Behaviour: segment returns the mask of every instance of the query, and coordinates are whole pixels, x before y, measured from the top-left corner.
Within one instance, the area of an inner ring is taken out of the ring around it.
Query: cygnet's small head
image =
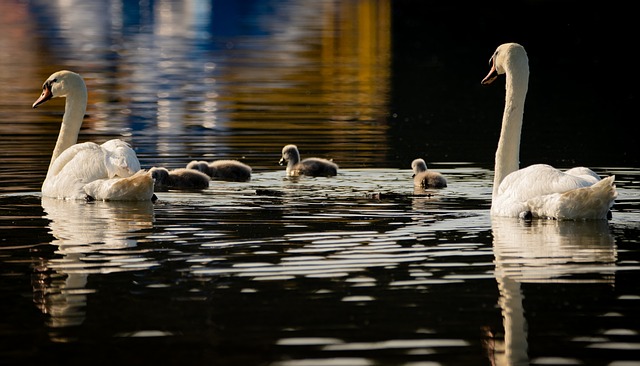
[[[282,150],[282,157],[279,162],[280,165],[284,165],[285,163],[294,164],[298,163],[300,159],[299,152],[296,145],[290,144],[285,146],[284,146]]]
[[[426,163],[423,159],[419,158],[412,161],[411,165],[414,175],[422,172],[427,171],[427,167]]]
[[[156,184],[162,184],[166,183],[169,179],[169,171],[165,168],[152,167],[149,171],[150,172],[153,179],[155,180]]]
[[[486,77],[482,80],[481,84],[486,85],[491,84],[499,75],[504,74],[516,68],[521,69],[525,68],[528,69],[528,58],[524,47],[517,43],[506,43],[497,47],[490,60],[491,67],[489,72]]]
[[[82,91],[86,94],[86,86],[84,81],[80,75],[76,73],[66,70],[53,73],[43,84],[41,96],[33,103],[32,107],[35,108],[52,98],[61,97],[66,97],[70,94],[75,92]]]

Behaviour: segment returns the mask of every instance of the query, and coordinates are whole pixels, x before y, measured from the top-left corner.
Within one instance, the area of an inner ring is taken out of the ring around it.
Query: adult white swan
[[[562,219],[607,219],[617,194],[614,183],[614,175],[601,180],[599,176],[588,168],[580,167],[563,172],[545,164],[537,164],[519,170],[519,151],[525,99],[528,87],[529,71],[527,54],[522,46],[516,43],[507,43],[499,46],[491,58],[491,68],[489,73],[482,81],[483,86],[489,84],[495,80],[499,74],[506,74],[506,94],[501,133],[496,153],[491,212],[493,216],[504,216],[528,218],[535,217]]]
[[[152,200],[154,180],[149,173],[141,170],[136,154],[126,142],[116,139],[110,140],[100,145],[90,142],[76,144],[80,128],[83,121],[87,103],[87,90],[83,79],[76,73],[64,70],[53,74],[44,82],[42,95],[32,104],[34,108],[54,97],[66,97],[65,111],[60,131],[42,189],[43,196],[65,199],[126,200]]]

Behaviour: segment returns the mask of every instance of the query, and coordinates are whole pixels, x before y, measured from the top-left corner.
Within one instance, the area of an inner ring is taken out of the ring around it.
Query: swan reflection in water
[[[524,295],[521,289],[521,283],[566,283],[589,282],[614,283],[615,262],[617,255],[614,240],[606,220],[569,221],[547,220],[524,221],[512,218],[492,217],[493,248],[495,261],[495,275],[500,293],[499,305],[502,311],[504,331],[504,343],[493,339],[489,351],[494,365],[529,365],[527,350],[527,327],[523,302]]]
[[[57,247],[55,259],[40,260],[33,283],[35,304],[42,312],[49,315],[49,327],[58,328],[79,325],[84,321],[88,294],[96,291],[87,287],[87,279],[90,274],[101,274],[147,268],[153,264],[139,257],[139,253],[135,253],[130,249],[137,246],[136,234],[143,236],[146,229],[152,228],[154,219],[153,205],[150,201],[132,202],[106,202],[102,201],[88,202],[42,197],[42,206],[50,222],[48,226],[55,239],[51,243]]]

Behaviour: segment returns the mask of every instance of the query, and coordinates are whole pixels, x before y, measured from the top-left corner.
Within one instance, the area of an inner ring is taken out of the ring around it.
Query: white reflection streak
[[[79,325],[84,321],[88,294],[95,291],[86,288],[88,275],[95,273],[105,273],[142,268],[147,268],[154,264],[122,250],[135,247],[138,242],[130,237],[133,232],[153,227],[153,204],[149,202],[99,202],[87,203],[75,201],[61,200],[43,197],[42,205],[49,223],[50,233],[56,238],[50,243],[58,247],[57,253],[62,257],[41,263],[37,273],[38,281],[34,281],[34,301],[42,312],[50,315],[49,327],[55,328]]]
[[[609,230],[608,222],[604,220],[578,221],[536,220],[527,223],[517,219],[492,217],[493,244],[495,263],[495,276],[500,292],[499,306],[502,310],[505,335],[504,344],[504,355],[494,350],[494,365],[529,365],[527,350],[527,328],[523,302],[524,297],[520,284],[528,282],[553,283],[568,282],[597,282],[614,283],[615,261],[617,256],[614,239]],[[588,275],[588,279],[576,279],[575,274]]]
[[[108,49],[110,42],[109,35],[112,28],[112,21],[122,19],[118,17],[113,18],[113,10],[119,10],[119,7],[112,5],[113,1],[89,2],[81,0],[61,0],[57,1],[44,1],[39,5],[48,9],[56,16],[58,24],[62,31],[62,35],[74,51],[72,56],[74,60],[93,61],[97,60],[103,56],[98,50]]]

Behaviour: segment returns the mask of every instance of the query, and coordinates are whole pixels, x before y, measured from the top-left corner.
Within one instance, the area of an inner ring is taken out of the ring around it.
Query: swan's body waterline
[[[501,74],[506,74],[506,91],[501,133],[496,153],[495,162],[491,214],[495,216],[526,217],[536,217],[560,219],[606,219],[617,195],[613,176],[602,179],[593,171],[584,167],[577,167],[564,172],[545,164],[539,164],[519,169],[520,140],[529,75],[528,58],[523,46],[515,43],[506,43],[497,48],[491,59],[492,65],[489,73],[482,81],[482,85],[490,84]]]
[[[153,179],[149,173],[141,170],[139,162],[134,151],[126,142],[116,139],[110,140],[100,145],[90,142],[77,144],[77,139],[86,109],[87,101],[87,92],[85,83],[81,76],[71,71],[63,70],[53,74],[44,82],[42,95],[33,103],[33,108],[55,97],[66,97],[65,110],[61,127],[42,189],[43,196],[64,199],[129,200],[151,200],[153,196]]]

